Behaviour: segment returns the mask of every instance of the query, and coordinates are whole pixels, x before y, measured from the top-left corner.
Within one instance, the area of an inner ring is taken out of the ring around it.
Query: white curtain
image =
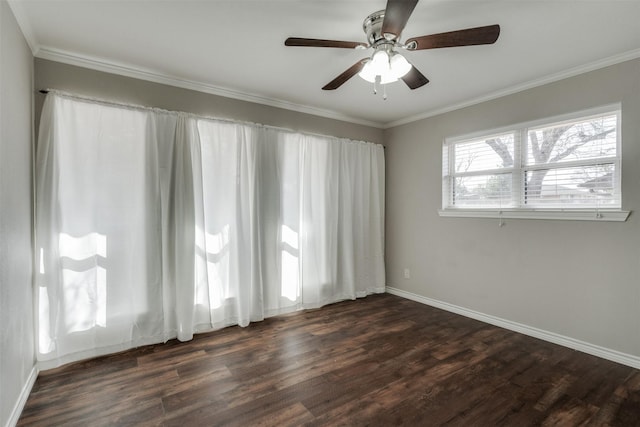
[[[201,118],[184,114],[114,105],[52,93],[45,100],[39,134],[36,171],[36,213],[38,353],[41,369],[71,361],[177,337],[189,341],[195,333],[237,324],[243,326],[272,315],[384,291],[384,160],[382,146],[330,137],[305,135],[268,127]]]

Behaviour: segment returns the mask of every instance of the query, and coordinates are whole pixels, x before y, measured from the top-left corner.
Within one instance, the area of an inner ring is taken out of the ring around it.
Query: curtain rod
[[[61,96],[65,96],[82,100],[100,103],[108,105],[124,107],[133,109],[157,111],[161,111],[168,114],[185,114],[192,117],[208,120],[218,121],[236,124],[249,125],[276,130],[300,134],[308,136],[316,136],[328,138],[342,139],[353,142],[381,145],[383,149],[387,149],[384,145],[367,141],[321,134],[301,131],[297,131],[293,129],[268,125],[259,123],[238,121],[239,120],[211,117],[191,113],[167,110],[154,107],[148,107],[130,104],[120,103],[116,101],[110,101],[73,94],[66,92],[48,88],[38,90],[39,93],[44,94],[54,93]]]

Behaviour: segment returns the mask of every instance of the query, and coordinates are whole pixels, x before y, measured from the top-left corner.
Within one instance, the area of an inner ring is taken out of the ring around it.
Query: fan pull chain
[[[373,82],[373,94],[377,96],[378,90],[378,85],[382,86],[383,94],[383,100],[387,101],[387,96],[386,85],[382,83],[381,82],[381,76],[378,75]]]

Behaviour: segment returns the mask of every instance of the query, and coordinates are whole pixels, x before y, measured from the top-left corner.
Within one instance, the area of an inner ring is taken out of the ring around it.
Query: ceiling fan
[[[285,40],[285,46],[345,48],[350,49],[363,49],[374,48],[371,57],[361,59],[322,88],[324,90],[333,90],[337,89],[356,74],[368,81],[374,83],[374,93],[378,92],[375,87],[402,79],[412,90],[423,86],[430,81],[395,49],[401,49],[410,51],[473,45],[494,44],[500,33],[500,25],[491,25],[410,38],[401,44],[400,37],[405,26],[416,5],[419,0],[387,0],[386,9],[372,13],[363,21],[363,28],[369,43],[346,41],[290,37]]]

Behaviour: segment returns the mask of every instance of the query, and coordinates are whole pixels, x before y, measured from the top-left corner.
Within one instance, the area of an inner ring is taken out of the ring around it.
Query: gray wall
[[[29,381],[34,367],[34,345],[32,275],[31,189],[32,135],[32,90],[33,62],[31,53],[5,0],[0,0],[0,425],[5,425],[11,420],[13,409],[18,402],[22,391]]]
[[[640,114],[640,60],[634,60],[445,114],[389,129],[385,133],[387,170],[386,213],[386,251],[387,285],[415,294],[640,357],[640,213]],[[443,218],[436,213],[441,206],[442,143],[445,138],[571,112],[616,102],[622,102],[622,183],[623,209],[635,211],[625,223],[542,220],[506,220],[505,227],[498,227],[498,219]],[[403,279],[403,268],[410,268],[411,279]]]
[[[182,111],[211,117],[258,123],[311,133],[315,133],[378,143],[382,143],[383,133],[381,129],[360,125],[269,106],[238,100],[112,74],[36,58],[35,63],[35,86],[37,90],[49,88],[65,91],[76,94],[114,101],[178,111]],[[37,94],[36,99],[36,121],[38,117],[45,95]]]

